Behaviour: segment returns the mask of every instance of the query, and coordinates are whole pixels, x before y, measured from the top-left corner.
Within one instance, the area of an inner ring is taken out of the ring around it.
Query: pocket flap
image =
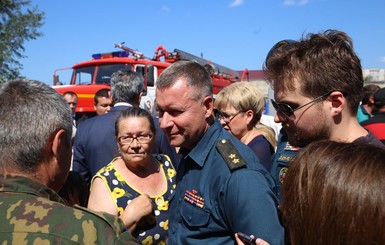
[[[210,217],[210,213],[209,211],[195,206],[187,202],[183,202],[182,204],[181,211],[181,215],[186,223],[190,226],[193,227],[198,227],[207,225],[209,222]]]

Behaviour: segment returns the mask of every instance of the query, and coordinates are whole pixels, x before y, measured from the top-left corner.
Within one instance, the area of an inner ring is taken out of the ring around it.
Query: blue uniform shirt
[[[182,159],[177,176],[177,188],[171,200],[169,212],[169,244],[234,244],[234,233],[239,231],[262,238],[273,245],[284,243],[284,232],[278,218],[277,209],[278,201],[272,190],[274,186],[274,182],[270,175],[259,162],[254,153],[245,145],[225,131],[219,122],[215,121],[195,147]],[[216,147],[217,142],[223,139],[228,139],[232,142],[247,164],[247,167],[231,171]]]
[[[285,178],[286,173],[292,160],[298,153],[302,148],[292,146],[289,144],[287,135],[283,127],[280,132],[276,153],[273,156],[272,161],[271,174],[274,179],[276,184],[275,188],[276,188],[275,192],[280,202],[282,201],[282,188]],[[383,147],[382,143],[369,132],[366,136],[360,137],[353,141],[365,144],[373,144],[378,146]]]
[[[271,174],[275,180],[276,185],[275,188],[276,188],[275,192],[280,202],[282,201],[282,187],[285,177],[287,171],[291,161],[298,153],[300,149],[299,147],[294,147],[289,144],[288,140],[287,135],[283,127],[280,132],[276,153],[273,155],[272,160]]]

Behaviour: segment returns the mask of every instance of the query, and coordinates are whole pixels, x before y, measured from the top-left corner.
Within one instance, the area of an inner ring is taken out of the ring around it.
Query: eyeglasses
[[[135,139],[141,144],[148,144],[151,140],[153,136],[152,134],[143,134],[136,136],[130,135],[122,136],[118,137],[118,142],[123,145],[131,145]]]
[[[325,98],[326,97],[330,96],[330,94],[334,91],[329,91],[331,92],[326,93],[303,105],[296,108],[293,108],[289,105],[284,103],[276,102],[272,99],[271,98],[271,102],[273,106],[277,113],[281,113],[287,117],[290,118],[293,114],[296,111],[306,106]]]
[[[219,109],[214,109],[214,113],[215,117],[219,120],[223,120],[224,122],[229,123],[238,115],[241,113],[243,113],[243,111],[240,111],[232,115],[229,115],[225,113],[218,110]]]

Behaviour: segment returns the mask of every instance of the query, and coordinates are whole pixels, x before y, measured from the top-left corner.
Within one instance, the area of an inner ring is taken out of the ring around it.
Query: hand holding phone
[[[251,244],[255,245],[256,239],[257,238],[253,238],[241,232],[238,232],[237,234],[240,239],[244,244],[249,245],[253,245]]]

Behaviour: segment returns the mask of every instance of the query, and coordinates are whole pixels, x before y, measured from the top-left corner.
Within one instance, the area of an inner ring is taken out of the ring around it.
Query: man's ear
[[[203,105],[206,109],[205,119],[206,118],[207,118],[211,116],[212,116],[214,107],[214,101],[212,96],[206,96],[203,100]]]
[[[141,93],[139,94],[137,104],[140,106],[142,95],[143,97],[143,92],[139,92]]]
[[[330,93],[329,99],[331,102],[331,111],[333,115],[333,116],[341,114],[343,110],[347,107],[346,103],[346,99],[342,92],[337,91]]]
[[[59,129],[52,134],[49,142],[47,146],[47,152],[48,150],[47,158],[44,165],[42,163],[42,171],[44,172],[45,180],[45,184],[57,192],[61,189],[67,177],[71,164],[71,151],[72,149],[70,141],[67,136],[67,132],[63,129]]]
[[[369,104],[374,105],[374,98],[375,97],[371,96],[369,98]]]
[[[51,150],[53,155],[57,157],[60,153],[60,150],[62,146],[63,148],[63,144],[68,144],[65,130],[61,129],[60,129],[53,133],[52,140]]]

